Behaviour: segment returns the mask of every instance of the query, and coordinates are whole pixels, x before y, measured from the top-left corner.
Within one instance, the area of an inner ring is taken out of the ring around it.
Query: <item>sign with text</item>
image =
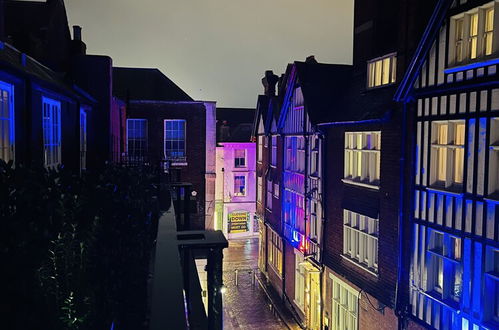
[[[246,232],[248,231],[249,213],[249,212],[242,211],[239,211],[231,213],[228,216],[228,233],[239,233]]]

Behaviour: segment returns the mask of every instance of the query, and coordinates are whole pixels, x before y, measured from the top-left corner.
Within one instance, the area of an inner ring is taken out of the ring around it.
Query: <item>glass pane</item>
[[[390,58],[384,58],[382,62],[382,84],[388,84],[390,81]]]

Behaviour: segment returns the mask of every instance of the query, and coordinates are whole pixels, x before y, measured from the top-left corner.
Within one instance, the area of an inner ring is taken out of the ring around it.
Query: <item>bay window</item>
[[[61,102],[48,98],[44,97],[42,98],[43,116],[43,130],[44,152],[44,163],[46,167],[55,167],[61,164]]]

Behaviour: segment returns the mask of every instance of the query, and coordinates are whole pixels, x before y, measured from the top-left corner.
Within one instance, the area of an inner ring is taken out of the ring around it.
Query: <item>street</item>
[[[258,256],[258,239],[256,238],[229,240],[229,248],[224,250],[223,270],[224,270],[223,280],[227,289],[224,295],[224,329],[286,329],[286,326],[272,310],[271,306],[264,292],[256,281],[253,286],[252,279],[252,275],[249,271],[252,269],[257,269]],[[235,269],[239,270],[238,281],[238,286],[236,286],[235,279]]]

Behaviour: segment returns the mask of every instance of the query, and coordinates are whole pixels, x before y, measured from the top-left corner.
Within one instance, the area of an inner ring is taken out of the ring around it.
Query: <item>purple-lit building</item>
[[[218,142],[216,153],[216,183],[215,187],[216,195],[215,199],[216,203],[215,208],[215,229],[223,231],[229,239],[234,238],[253,236],[258,235],[258,223],[255,216],[256,178],[256,144],[250,141],[252,124],[250,123],[238,125],[232,132],[231,137],[224,141]]]

